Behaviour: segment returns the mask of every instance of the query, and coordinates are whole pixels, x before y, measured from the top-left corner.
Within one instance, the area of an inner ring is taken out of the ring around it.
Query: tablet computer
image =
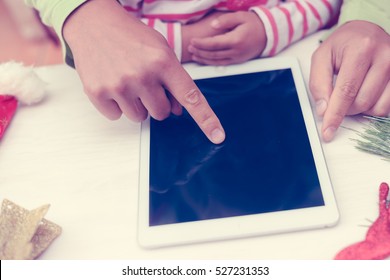
[[[297,59],[284,57],[257,60],[227,67],[193,66],[187,70],[205,96],[220,120],[226,132],[226,140],[221,144],[215,145],[207,139],[186,111],[180,116],[171,116],[162,122],[150,118],[143,122],[141,126],[138,239],[141,246],[150,248],[182,244],[287,232],[333,226],[338,220],[338,211],[312,110]]]

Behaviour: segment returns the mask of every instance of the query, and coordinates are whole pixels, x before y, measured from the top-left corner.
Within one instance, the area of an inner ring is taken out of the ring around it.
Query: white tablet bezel
[[[283,69],[291,69],[303,115],[317,170],[324,201],[324,206],[276,212],[207,220],[155,226],[149,226],[149,175],[150,141],[150,123],[149,118],[141,124],[140,158],[139,197],[138,230],[138,240],[141,247],[152,248],[182,244],[263,235],[334,226],[339,219],[339,215],[318,132],[298,61],[294,58],[282,57],[253,60],[242,64],[225,67],[211,66],[200,66],[192,65],[185,67],[194,80],[199,79]]]

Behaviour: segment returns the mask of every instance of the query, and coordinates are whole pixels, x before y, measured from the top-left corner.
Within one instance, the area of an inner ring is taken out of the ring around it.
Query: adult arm
[[[184,106],[211,142],[218,143],[224,142],[225,134],[221,124],[204,97],[191,78],[181,65],[176,56],[161,34],[141,22],[136,18],[130,15],[114,0],[94,0],[86,2],[67,17],[62,29],[64,38],[72,51],[75,67],[80,77],[87,95],[96,108],[109,119],[118,119],[122,114],[134,121],[143,121],[149,114],[160,121],[172,113],[181,114],[181,105]]]
[[[72,12],[89,0],[24,0],[26,4],[36,9],[39,13],[41,19],[43,23],[49,26],[53,27],[61,43],[62,48],[65,61],[69,64],[73,66],[73,60],[72,55],[69,48],[64,40],[63,41],[62,30],[63,26],[66,20]]]
[[[387,116],[390,112],[390,37],[389,33],[390,27],[390,9],[385,0],[371,0],[369,1],[346,1],[342,9],[339,26],[333,34],[323,42],[313,55],[310,79],[310,87],[317,109],[317,114],[323,117],[321,133],[324,140],[328,141],[332,140],[345,115],[352,115],[361,113],[380,116]]]

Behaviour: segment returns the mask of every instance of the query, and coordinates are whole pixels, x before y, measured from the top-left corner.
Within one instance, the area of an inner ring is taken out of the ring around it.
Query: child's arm
[[[287,46],[324,27],[338,14],[339,6],[341,0],[291,0],[280,4],[271,8],[266,8],[262,6],[252,7],[249,12],[235,12],[220,16],[217,21],[213,21],[213,28],[227,30],[226,35],[206,38],[194,38],[189,49],[193,54],[193,60],[207,64],[223,65],[242,62],[260,56],[265,57],[274,55],[279,52]],[[255,21],[253,15],[258,15]]]
[[[289,45],[322,28],[327,27],[328,23],[332,22],[338,14],[342,0],[288,0],[272,8],[268,9],[260,6],[251,8],[260,18],[264,24],[266,30],[267,40],[267,44],[261,56],[263,57],[272,56],[278,53]]]

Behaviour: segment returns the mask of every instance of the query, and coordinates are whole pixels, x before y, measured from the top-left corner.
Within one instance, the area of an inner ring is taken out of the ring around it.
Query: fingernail
[[[324,132],[323,135],[323,139],[327,142],[332,141],[334,137],[337,129],[335,127],[331,126],[332,127],[328,127]]]
[[[214,28],[219,28],[220,27],[220,23],[219,20],[215,19],[211,22],[211,26]]]
[[[323,99],[321,99],[316,102],[316,111],[318,116],[323,116],[327,108],[327,102]]]
[[[213,143],[218,144],[223,142],[225,138],[225,134],[221,129],[217,128],[218,129],[214,129],[211,134],[211,138]]]

